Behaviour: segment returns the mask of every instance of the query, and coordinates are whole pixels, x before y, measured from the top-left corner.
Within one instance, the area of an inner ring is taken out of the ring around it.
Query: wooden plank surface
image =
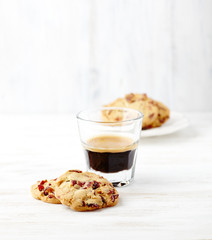
[[[1,240],[14,239],[77,239],[84,238],[91,239],[95,238],[106,239],[110,238],[128,239],[132,238],[139,239],[212,239],[212,119],[212,113],[198,114],[187,114],[191,123],[188,128],[171,135],[141,139],[141,154],[137,162],[135,180],[132,185],[118,190],[120,194],[120,203],[115,207],[87,213],[75,212],[64,206],[47,204],[33,199],[30,195],[30,186],[38,179],[55,178],[67,170],[76,168],[85,170],[84,158],[78,136],[76,121],[72,115],[0,115],[0,122],[0,234]]]

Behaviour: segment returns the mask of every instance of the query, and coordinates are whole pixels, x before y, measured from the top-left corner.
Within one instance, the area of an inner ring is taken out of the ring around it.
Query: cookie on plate
[[[31,186],[31,192],[32,196],[36,199],[41,200],[44,202],[56,204],[60,204],[61,203],[55,196],[55,192],[56,180],[58,179],[53,179],[48,181],[46,180],[38,181],[37,183]]]
[[[61,202],[63,204],[68,206],[74,210],[79,211],[90,211],[107,207],[115,206],[118,202],[119,198],[119,195],[117,191],[109,181],[102,177],[93,173],[88,172],[84,172],[77,170],[70,170],[58,178],[56,182],[55,195]]]
[[[170,115],[170,110],[162,103],[149,98],[150,102],[151,100],[152,102],[156,107],[157,105],[158,110],[158,114],[157,119],[153,122],[151,126],[152,128],[159,127],[163,124],[169,119]]]
[[[131,108],[139,111],[143,113],[144,116],[143,117],[142,128],[145,129],[150,128],[150,127],[157,118],[158,116],[158,107],[148,98],[146,94],[134,94],[133,93],[125,95],[125,98],[128,104],[127,105],[128,108]]]
[[[107,105],[104,106],[107,107],[122,107],[134,109],[139,111],[143,113],[144,117],[143,118],[142,128],[145,129],[149,128],[157,118],[158,116],[158,107],[148,98],[146,94],[136,94],[130,93],[132,94],[128,94],[123,98],[119,98],[113,102]],[[114,122],[117,121],[121,121],[123,117],[121,116],[119,111],[112,110],[107,110],[102,112],[102,117],[104,121],[110,121]]]

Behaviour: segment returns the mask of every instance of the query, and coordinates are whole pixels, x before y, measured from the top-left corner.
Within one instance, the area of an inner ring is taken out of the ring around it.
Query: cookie
[[[38,181],[37,183],[31,186],[31,192],[32,196],[36,199],[41,200],[44,202],[56,204],[60,204],[61,203],[55,196],[55,192],[56,180],[58,179],[53,179],[48,181],[46,180]]]
[[[170,110],[162,103],[149,98],[150,102],[151,100],[152,102],[156,107],[157,105],[158,110],[158,114],[157,118],[151,125],[152,128],[159,127],[163,124],[169,119],[170,115]]]
[[[134,109],[139,111],[143,113],[144,117],[143,118],[142,128],[145,129],[149,128],[157,118],[158,114],[158,107],[148,98],[146,94],[136,94],[130,93],[132,94],[128,94],[123,98],[119,98],[113,102],[107,105],[104,106],[107,107],[122,107]],[[102,117],[104,121],[109,121],[113,122],[120,121],[124,118],[121,116],[120,112],[115,110],[107,110],[102,112]]]
[[[146,94],[129,94],[125,96],[126,101],[128,102],[128,106],[126,107],[131,108],[137,110],[143,113],[144,117],[143,115],[142,129],[146,129],[150,127],[157,118],[158,114],[158,109],[148,98]]]
[[[102,177],[93,173],[88,172],[84,172],[77,170],[70,170],[58,178],[56,182],[55,195],[61,202],[63,204],[68,206],[74,210],[79,211],[90,211],[108,207],[114,206],[118,203],[119,195],[117,191],[109,181]]]
[[[107,122],[111,122],[122,121],[123,119],[123,112],[115,109],[113,110],[109,109],[111,110],[106,110],[102,111],[102,117],[103,121]],[[126,99],[119,98],[117,99],[112,103],[104,106],[107,107],[118,107],[127,108],[127,104],[125,100]]]

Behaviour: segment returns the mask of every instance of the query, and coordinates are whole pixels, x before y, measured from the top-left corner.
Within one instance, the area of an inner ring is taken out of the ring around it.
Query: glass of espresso
[[[114,186],[124,186],[129,184],[134,178],[135,167],[140,136],[142,125],[143,114],[137,110],[126,108],[103,107],[103,108],[94,109],[82,111],[77,114],[78,125],[81,142],[85,153],[87,169],[89,171],[100,175],[112,182]]]

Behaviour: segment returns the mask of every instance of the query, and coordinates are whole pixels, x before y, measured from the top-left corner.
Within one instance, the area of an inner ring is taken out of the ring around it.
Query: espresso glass
[[[125,108],[104,107],[102,108],[94,109],[82,111],[77,114],[79,133],[82,145],[85,153],[87,170],[100,175],[112,182],[114,186],[124,186],[129,184],[134,179],[134,175],[140,136],[142,128],[142,124],[143,114],[136,110]]]

